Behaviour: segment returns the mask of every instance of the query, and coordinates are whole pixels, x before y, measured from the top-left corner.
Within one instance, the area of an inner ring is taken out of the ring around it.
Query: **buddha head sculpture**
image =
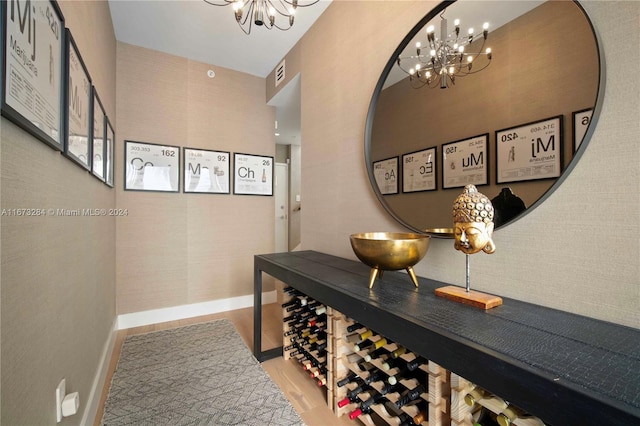
[[[463,193],[458,196],[454,202],[452,211],[454,226],[454,237],[455,239],[454,248],[466,254],[473,254],[482,251],[488,254],[493,253],[496,248],[492,240],[494,210],[491,201],[484,195],[478,192],[474,185],[466,185]]]

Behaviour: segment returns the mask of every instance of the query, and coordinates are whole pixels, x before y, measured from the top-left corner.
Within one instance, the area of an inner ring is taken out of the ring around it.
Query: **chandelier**
[[[456,79],[462,77],[482,71],[490,65],[492,57],[491,48],[484,48],[488,35],[489,24],[485,22],[481,32],[474,34],[474,29],[470,27],[466,34],[460,34],[460,20],[456,19],[454,23],[455,29],[449,34],[447,27],[447,20],[441,14],[440,37],[435,37],[435,25],[429,25],[426,29],[427,42],[423,45],[420,41],[416,42],[416,54],[411,56],[399,56],[396,61],[400,69],[409,75],[409,79],[414,89],[426,86],[430,88],[447,88],[455,84]],[[474,53],[466,51],[471,49]]]
[[[285,31],[290,29],[293,26],[295,13],[298,7],[308,7],[318,2],[320,0],[312,0],[304,4],[300,4],[298,0],[203,0],[208,4],[216,6],[225,6],[232,5],[236,21],[242,30],[248,35],[251,31],[252,25],[263,26],[270,30],[274,28]],[[284,18],[284,24],[281,23]]]

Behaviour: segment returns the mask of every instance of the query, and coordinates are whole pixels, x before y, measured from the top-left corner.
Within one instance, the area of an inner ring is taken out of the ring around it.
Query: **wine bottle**
[[[407,351],[407,349],[406,348],[402,346],[398,346],[395,350],[391,352],[392,359],[393,358],[397,358],[406,353]]]
[[[372,405],[387,402],[388,400],[383,394],[374,390],[370,394],[369,398],[360,404],[360,408],[366,408],[372,406]]]
[[[357,352],[368,349],[371,351],[375,350],[384,346],[387,344],[386,338],[382,337],[375,341],[370,338],[358,344],[354,345],[354,351]]]
[[[327,317],[326,314],[322,314],[317,316],[309,318],[307,324],[310,327],[319,324],[324,324],[325,328],[326,326],[326,321]]]
[[[401,358],[392,358],[384,363],[382,365],[383,369],[388,370],[392,368],[399,368],[399,372],[398,375],[402,376],[407,375],[408,372],[416,371],[420,366],[428,362],[427,360],[422,357],[417,357],[410,361],[406,361]]]
[[[347,335],[344,336],[344,340],[345,340],[349,343],[357,343],[363,341],[374,334],[371,330],[366,330],[362,332],[358,332]]]
[[[291,296],[305,296],[303,293],[292,287],[288,286],[284,288],[283,289],[283,293],[285,293]]]
[[[365,328],[363,325],[357,322],[355,323],[350,325],[346,328],[347,332],[351,333],[355,331],[360,329]]]
[[[389,354],[389,357],[382,362],[382,368],[384,371],[388,371],[394,368],[396,368],[401,369],[404,364],[404,360],[401,359],[403,358],[392,358]]]
[[[315,307],[317,308],[310,310],[316,314],[314,315],[320,315],[326,313],[326,306],[322,305]]]
[[[326,354],[326,349],[327,343],[326,339],[322,340],[319,340],[310,344],[308,350],[311,351],[325,352]]]
[[[391,385],[385,384],[380,391],[373,390],[373,392],[367,400],[362,402],[363,405],[366,406],[384,402],[384,403],[388,402],[386,395],[394,392],[398,389],[399,385]],[[366,382],[364,386],[367,386]]]
[[[408,404],[414,400],[420,397],[421,394],[425,392],[424,388],[420,385],[418,385],[412,389],[408,389],[401,394],[399,399],[395,402],[395,406],[398,408]]]
[[[297,299],[293,299],[294,303],[285,307],[286,312],[290,312],[294,311],[298,309],[307,309],[306,307],[307,303],[307,299],[301,299],[295,298]]]
[[[497,422],[500,426],[512,426],[517,419],[526,419],[527,424],[536,424],[536,426],[544,426],[544,423],[542,421],[535,417],[526,413],[520,409],[512,405],[508,405],[496,418]]]
[[[361,402],[358,407],[349,414],[349,419],[353,420],[363,414],[369,414],[372,410],[373,405],[378,404],[385,403],[389,403],[389,401],[383,393],[372,390],[369,396],[369,398]]]
[[[372,388],[362,381],[358,381],[358,386],[348,392],[344,398],[337,403],[338,407],[341,408],[351,403],[356,402],[362,402],[358,396],[358,395],[365,391],[366,391]]]
[[[429,417],[428,414],[428,409],[424,409],[426,410],[422,410],[417,414],[413,417],[413,422],[417,425],[419,425],[424,422],[427,422]]]
[[[291,344],[283,347],[283,350],[284,352],[289,351],[295,348],[296,348],[296,344],[294,343]]]
[[[473,426],[500,426],[496,419],[496,414],[491,411],[485,407],[481,407],[481,408],[478,412],[477,418],[473,419]]]
[[[321,365],[319,365],[319,366],[311,368],[309,371],[311,379],[312,378],[316,378],[320,376],[321,375],[326,375],[327,371],[327,368]]]
[[[420,423],[415,423],[414,418],[409,415],[410,414],[404,413],[402,413],[398,416],[399,422],[398,426],[416,426]]]
[[[405,364],[396,374],[389,376],[388,383],[393,384],[397,383],[401,380],[412,379],[416,379],[420,382],[428,382],[428,373],[421,369],[417,368],[410,370]]]
[[[360,401],[360,399],[356,394],[352,396],[348,396],[340,400],[337,404],[338,408],[342,408],[348,405],[348,404]]]
[[[372,412],[372,407],[370,406],[366,406],[368,407],[359,407],[352,411],[349,415],[350,420],[354,420],[363,414],[368,414]]]
[[[347,376],[340,380],[335,383],[339,387],[345,386],[345,385],[354,381],[360,378],[360,376],[352,372],[350,372]]]
[[[372,350],[370,350],[364,357],[365,361],[369,362],[374,359],[376,359],[382,362],[386,360],[391,358],[391,356],[389,352],[386,348],[382,347]]]
[[[307,307],[310,309],[315,309],[323,304],[313,299],[309,299],[307,302]]]
[[[365,362],[364,361],[357,364],[356,363],[357,368],[361,371],[369,371],[377,368],[372,364],[371,363]]]
[[[375,369],[364,379],[363,379],[366,384],[370,384],[379,381],[383,380],[386,376],[386,374],[381,371],[377,369]]]

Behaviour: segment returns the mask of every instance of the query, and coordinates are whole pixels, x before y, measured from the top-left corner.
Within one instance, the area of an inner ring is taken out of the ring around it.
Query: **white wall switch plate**
[[[57,423],[61,422],[62,418],[62,402],[65,396],[66,392],[66,380],[62,379],[56,389],[56,417]]]

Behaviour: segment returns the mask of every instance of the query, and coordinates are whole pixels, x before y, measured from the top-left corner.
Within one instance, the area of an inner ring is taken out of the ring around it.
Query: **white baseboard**
[[[110,362],[116,339],[116,334],[117,318],[115,318],[107,340],[105,343],[100,361],[98,370],[96,374],[88,397],[86,401],[84,413],[80,425],[93,425],[97,414],[103,390],[107,375]]]
[[[230,298],[186,305],[177,306],[133,313],[119,315],[117,318],[117,329],[120,330],[135,327],[189,318],[245,308],[253,306],[254,299],[254,295],[248,295]],[[276,303],[277,293],[274,289],[273,291],[263,293],[262,298],[262,304]]]

